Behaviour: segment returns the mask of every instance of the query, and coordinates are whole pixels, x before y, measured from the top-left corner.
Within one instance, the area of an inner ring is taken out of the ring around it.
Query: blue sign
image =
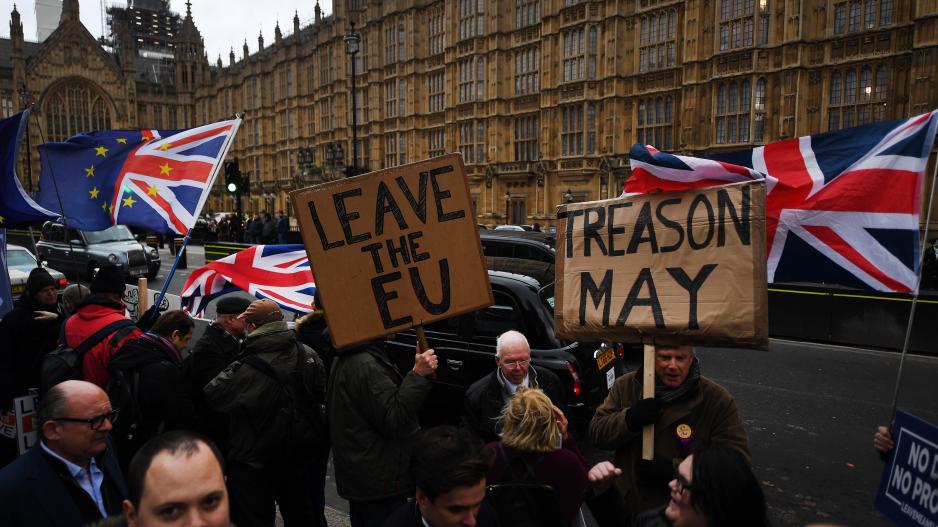
[[[907,526],[938,527],[938,428],[931,424],[912,415],[899,410],[896,414],[892,435],[895,442],[895,447],[888,460],[880,484],[880,488],[875,501],[875,507],[898,525]]]

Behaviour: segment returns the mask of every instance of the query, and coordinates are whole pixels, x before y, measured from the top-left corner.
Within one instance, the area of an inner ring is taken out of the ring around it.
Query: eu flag
[[[34,224],[56,219],[58,215],[39,206],[23,189],[16,173],[16,166],[21,140],[27,126],[29,114],[28,110],[0,121],[0,186],[0,228]]]

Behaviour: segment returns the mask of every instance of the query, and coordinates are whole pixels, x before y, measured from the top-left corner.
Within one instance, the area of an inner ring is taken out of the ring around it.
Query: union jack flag
[[[114,224],[132,225],[157,232],[184,234],[192,227],[211,189],[217,169],[225,157],[240,124],[240,118],[181,131],[144,130],[140,131],[103,131],[77,135],[61,143],[48,143],[41,146],[42,167],[39,202],[50,210],[64,213],[71,225],[84,230],[102,230]]]
[[[284,245],[262,245],[254,246],[216,261],[207,264],[191,273],[181,292],[182,303],[192,315],[200,316],[212,299],[234,291],[242,290],[258,298],[266,298],[275,301],[281,308],[298,313],[310,313],[315,291],[315,284],[305,249],[301,244]]]
[[[625,184],[625,194],[638,194],[662,190],[679,190],[760,179],[767,181],[766,218],[769,282],[805,282],[838,284],[857,288],[893,292],[910,292],[917,288],[917,272],[920,264],[919,225],[924,173],[938,123],[938,110],[919,116],[772,143],[761,147],[703,158],[672,155],[636,144],[631,151],[632,176]]]

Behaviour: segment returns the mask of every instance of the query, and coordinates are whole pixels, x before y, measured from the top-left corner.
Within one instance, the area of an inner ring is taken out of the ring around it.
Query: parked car
[[[571,421],[582,425],[588,422],[594,410],[604,399],[615,378],[625,372],[623,346],[599,342],[570,342],[559,339],[554,333],[554,311],[553,283],[544,284],[533,277],[500,271],[488,271],[495,303],[486,308],[425,326],[426,337],[438,356],[438,366],[431,393],[422,409],[421,420],[427,426],[446,423],[457,423],[461,417],[464,393],[470,384],[494,371],[496,338],[503,332],[513,329],[524,333],[530,343],[533,364],[552,370],[560,379],[565,389],[568,403],[566,411]],[[413,368],[417,337],[414,329],[396,335],[384,345],[402,372]]]
[[[555,260],[555,237],[541,232],[493,230],[479,232],[483,252],[485,256],[505,257],[541,261],[553,264]]]
[[[7,247],[7,260],[6,260],[11,287],[14,297],[25,291],[28,277],[31,271],[39,265],[37,259],[29,250],[22,246],[9,244]],[[65,276],[60,272],[54,269],[47,268],[47,270],[55,281],[59,294],[67,286],[68,282]]]
[[[95,269],[107,264],[112,264],[121,269],[126,280],[144,276],[150,279],[155,277],[161,265],[158,251],[138,241],[126,225],[116,225],[100,231],[86,231],[70,228],[67,237],[64,225],[54,222],[47,222],[43,225],[40,240],[36,244],[38,256],[48,262],[48,266],[71,276],[80,275],[84,277],[91,277]]]

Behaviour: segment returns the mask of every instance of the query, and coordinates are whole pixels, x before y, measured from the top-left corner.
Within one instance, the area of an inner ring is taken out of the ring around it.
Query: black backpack
[[[522,455],[509,459],[501,442],[497,444],[498,453],[507,463],[507,475],[510,479],[487,487],[486,499],[496,511],[500,524],[516,527],[564,527],[557,509],[558,498],[556,490],[551,486],[538,481],[534,469],[544,459],[544,455],[539,456],[533,463],[529,463]],[[519,465],[523,465],[523,471],[518,470]]]
[[[250,366],[274,379],[280,385],[280,394],[277,400],[272,402],[276,411],[267,420],[261,430],[254,430],[257,438],[254,449],[261,457],[273,462],[295,459],[295,454],[326,445],[328,441],[328,430],[325,415],[325,369],[321,360],[315,352],[309,355],[305,354],[305,348],[296,341],[297,359],[294,367],[286,377],[282,376],[267,362],[255,355],[248,355],[240,358],[240,362]],[[304,379],[304,371],[312,367],[313,385],[311,386]]]
[[[42,362],[40,373],[40,393],[44,394],[52,387],[66,380],[82,379],[82,360],[86,352],[113,333],[117,333],[114,338],[119,341],[125,334],[122,329],[135,327],[134,322],[128,319],[121,319],[105,326],[87,338],[74,348],[67,345],[65,334],[66,321],[61,324],[59,342],[57,348],[45,355]]]
[[[140,401],[140,389],[141,369],[145,366],[163,360],[157,354],[138,349],[133,351],[139,353],[146,353],[147,360],[137,364],[134,369],[125,370],[114,368],[113,364],[108,368],[109,376],[107,385],[105,389],[113,409],[119,412],[110,434],[115,443],[121,468],[126,472],[132,457],[146,441],[162,432],[164,423],[159,423],[154,430],[145,430],[145,418]],[[130,341],[117,352],[135,347],[137,341]]]

